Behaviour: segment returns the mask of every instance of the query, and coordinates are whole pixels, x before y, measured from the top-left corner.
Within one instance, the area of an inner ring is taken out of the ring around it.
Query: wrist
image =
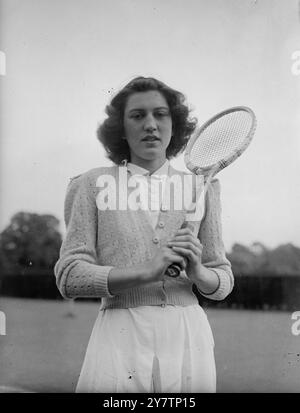
[[[218,273],[215,271],[207,268],[203,265],[201,263],[201,269],[198,271],[197,276],[193,281],[196,285],[200,292],[207,295],[210,295],[214,293],[219,289],[220,283],[220,279]]]
[[[203,283],[201,282],[206,282],[208,277],[207,270],[207,269],[202,263],[198,263],[200,264],[191,272],[189,274],[189,278],[195,283],[199,283],[197,282]]]
[[[138,287],[141,285],[146,283],[149,277],[149,271],[145,265],[139,264],[141,265],[136,265],[132,267],[122,268],[118,268],[114,267],[110,272],[108,276],[108,288],[111,294],[114,295],[121,293],[125,290],[132,288]]]

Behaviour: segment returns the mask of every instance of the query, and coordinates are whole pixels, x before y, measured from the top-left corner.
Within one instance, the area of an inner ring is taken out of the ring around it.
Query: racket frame
[[[236,159],[244,152],[251,142],[255,132],[257,124],[256,117],[253,111],[249,107],[243,106],[236,106],[221,112],[211,118],[202,125],[190,139],[187,145],[186,150],[184,156],[184,161],[187,168],[193,173],[197,175],[201,175],[208,176],[213,171],[213,176],[230,164]],[[244,111],[250,114],[252,120],[252,124],[246,137],[243,142],[241,146],[231,152],[227,156],[216,163],[205,167],[200,167],[194,164],[191,160],[191,152],[193,148],[195,142],[198,138],[201,133],[206,129],[214,122],[220,118],[230,113],[238,111]]]

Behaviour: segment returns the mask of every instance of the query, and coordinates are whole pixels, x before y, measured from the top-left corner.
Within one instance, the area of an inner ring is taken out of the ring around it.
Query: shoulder
[[[97,196],[98,190],[96,185],[97,179],[101,176],[105,174],[110,175],[114,175],[118,167],[116,166],[112,166],[110,167],[100,167],[91,169],[81,174],[71,177],[68,183],[65,198],[64,206],[65,222],[68,223],[72,209],[76,204],[76,208],[83,209],[89,208],[95,206],[95,197]]]
[[[118,167],[116,166],[112,166],[110,167],[100,167],[91,169],[81,174],[76,175],[70,178],[67,186],[65,198],[65,205],[68,206],[73,205],[74,201],[78,198],[85,199],[85,202],[91,202],[93,203],[98,193],[99,189],[97,186],[97,181],[100,176],[108,175],[113,176],[115,175]]]
[[[118,168],[119,167],[115,165],[113,166],[101,167],[93,168],[87,171],[77,175],[70,178],[69,179],[68,188],[72,188],[81,187],[81,186],[94,188],[96,187],[96,183],[99,177],[104,175],[115,176],[117,172]]]

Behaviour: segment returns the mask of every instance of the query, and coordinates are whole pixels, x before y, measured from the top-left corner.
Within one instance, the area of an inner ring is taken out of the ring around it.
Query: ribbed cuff
[[[221,300],[225,299],[230,292],[231,290],[231,283],[229,275],[225,271],[221,269],[209,268],[210,270],[215,272],[217,275],[219,280],[219,284],[216,290],[209,294],[205,293],[198,289],[201,294],[205,297],[212,300]]]
[[[108,288],[108,277],[110,270],[114,267],[110,266],[97,266],[97,269],[94,276],[94,286],[97,298],[98,297],[110,297],[110,298],[114,297],[110,292]]]

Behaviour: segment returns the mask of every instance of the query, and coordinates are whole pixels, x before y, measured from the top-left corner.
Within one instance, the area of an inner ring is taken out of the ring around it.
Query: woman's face
[[[137,92],[129,96],[124,111],[124,122],[125,138],[127,141],[130,149],[131,161],[142,167],[147,167],[151,162],[162,164],[166,157],[166,150],[170,142],[172,133],[172,121],[169,107],[165,98],[159,91],[147,91],[145,92]]]

